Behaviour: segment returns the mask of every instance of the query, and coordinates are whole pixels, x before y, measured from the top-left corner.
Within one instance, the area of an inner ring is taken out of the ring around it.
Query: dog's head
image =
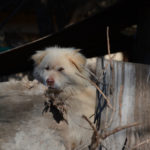
[[[77,75],[77,73],[79,73],[87,77],[88,77],[88,73],[82,68],[84,68],[86,63],[86,59],[83,55],[79,53],[79,50],[76,50],[72,48],[62,48],[55,47],[51,48],[48,48],[44,51],[39,51],[34,55],[32,57],[33,61],[34,59],[35,65],[34,74],[37,79],[46,85],[51,88],[58,89],[63,89],[67,87],[68,86],[75,86],[79,85],[81,86],[86,84],[85,80]]]

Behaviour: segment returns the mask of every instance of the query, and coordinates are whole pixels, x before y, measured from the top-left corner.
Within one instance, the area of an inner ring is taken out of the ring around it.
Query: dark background
[[[150,64],[150,0],[35,0],[31,1],[27,0],[0,0],[0,51],[5,51],[0,54],[0,60],[1,74],[8,74],[32,69],[32,63],[29,57],[37,50],[42,50],[48,46],[54,46],[56,45],[66,47],[74,47],[83,49],[82,53],[83,53],[88,57],[101,56],[107,53],[106,32],[106,27],[109,26],[110,30],[110,36],[111,52],[116,52],[121,51],[125,53],[131,63],[132,62]]]

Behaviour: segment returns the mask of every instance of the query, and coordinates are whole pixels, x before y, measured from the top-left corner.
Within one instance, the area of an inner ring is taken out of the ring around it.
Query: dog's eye
[[[59,70],[60,72],[64,70],[64,69],[65,68],[62,67],[58,68],[58,72]]]
[[[47,66],[46,65],[45,70],[49,70],[49,66]]]

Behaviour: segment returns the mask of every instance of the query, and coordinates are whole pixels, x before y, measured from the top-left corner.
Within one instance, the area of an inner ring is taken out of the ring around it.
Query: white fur
[[[109,57],[113,58],[112,59],[112,60],[119,61],[124,61],[125,57],[123,53],[121,52],[116,52],[118,53],[114,53],[110,54],[110,57],[109,55],[105,55],[104,58],[109,60],[110,58]]]
[[[77,64],[80,69],[81,67],[82,72],[85,76],[88,76],[87,72],[85,72],[82,68],[86,64],[86,60],[85,57],[78,53],[72,48],[62,48],[54,47],[52,48],[48,48],[44,51],[40,51],[32,57],[34,60],[36,65],[34,70],[34,74],[36,78],[44,84],[47,85],[45,81],[49,78],[47,77],[53,77],[55,81],[55,88],[64,88],[70,84],[73,85],[72,83],[80,84],[81,78],[75,74],[79,72],[78,71],[77,68],[68,60],[73,60]],[[57,70],[61,67],[65,68],[64,69],[61,73]],[[49,66],[49,70],[44,69],[48,66]],[[84,82],[83,79],[82,82]],[[41,56],[42,58],[39,57]]]
[[[47,86],[46,80],[49,78],[54,78],[54,84],[53,88],[60,90],[64,90],[58,95],[61,99],[69,97],[66,102],[67,110],[67,116],[68,124],[65,124],[65,127],[61,127],[61,124],[56,123],[55,125],[62,129],[60,130],[55,129],[60,135],[64,139],[63,142],[67,150],[77,149],[85,145],[90,144],[92,134],[92,130],[91,130],[89,125],[82,117],[83,114],[89,117],[94,114],[96,95],[94,87],[90,85],[88,81],[82,78],[77,74],[80,74],[89,80],[89,74],[85,71],[86,63],[86,58],[76,50],[72,48],[64,48],[54,47],[52,48],[48,48],[44,51],[40,51],[31,57],[35,62],[34,74],[36,78]],[[64,68],[64,71],[59,71],[60,66]],[[48,67],[50,69],[45,69]],[[91,122],[93,119],[91,117]]]

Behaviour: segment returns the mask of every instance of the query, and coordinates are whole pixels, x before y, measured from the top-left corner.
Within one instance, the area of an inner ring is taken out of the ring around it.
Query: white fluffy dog
[[[89,117],[94,114],[95,108],[95,104],[96,98],[95,87],[91,86],[89,82],[80,76],[81,75],[88,79],[89,79],[89,75],[85,68],[86,68],[86,58],[76,50],[72,48],[67,48],[51,47],[53,48],[48,48],[44,51],[38,51],[35,55],[31,56],[35,63],[35,67],[34,72],[35,77],[49,88],[49,94],[54,94],[54,95],[60,103],[63,103],[65,107],[65,117],[64,121],[63,119],[58,121],[54,115],[54,120],[50,124],[50,128],[54,129],[62,139],[62,141],[66,149],[67,150],[83,149],[83,147],[87,147],[90,143],[91,138],[92,134],[92,131],[89,125],[82,117],[83,114],[88,117],[93,122],[93,118]],[[58,148],[60,150],[62,149],[59,146]],[[57,149],[52,147],[51,149]]]

